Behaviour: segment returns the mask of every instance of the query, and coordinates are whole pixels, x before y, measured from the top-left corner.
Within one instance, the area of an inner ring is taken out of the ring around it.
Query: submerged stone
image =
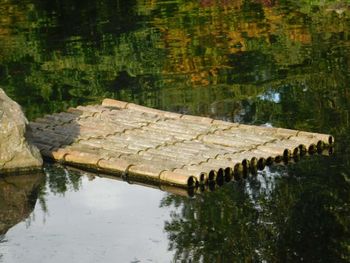
[[[25,135],[28,122],[22,111],[20,106],[6,95],[4,91],[0,88],[0,173],[19,172],[41,169],[43,162],[41,155],[38,149],[27,141]]]

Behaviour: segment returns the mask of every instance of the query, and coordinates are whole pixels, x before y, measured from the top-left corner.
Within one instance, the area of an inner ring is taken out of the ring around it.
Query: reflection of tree
[[[277,230],[280,236],[278,240],[277,247],[279,251],[278,257],[282,258],[291,262],[302,259],[306,262],[346,262],[350,259],[349,240],[350,233],[349,228],[350,224],[348,217],[350,210],[350,185],[344,176],[350,166],[342,164],[349,159],[349,155],[341,155],[329,160],[330,159],[312,161],[293,167],[291,173],[300,176],[299,181],[296,186],[287,184],[282,186],[277,192],[273,194],[272,199],[276,198],[275,206],[274,217],[279,218]],[[282,196],[289,196],[286,202]]]
[[[36,174],[32,175],[10,176],[0,177],[0,236],[5,234],[9,228],[10,228],[21,221],[27,218],[33,210],[44,183],[45,182],[43,174]]]
[[[338,165],[344,158],[334,159],[315,158],[293,166],[290,172],[295,176],[278,178],[270,177],[270,187],[266,188],[267,179],[259,175],[258,180],[252,179],[244,183],[230,184],[216,191],[200,195],[193,199],[187,199],[169,195],[162,202],[162,206],[175,206],[176,208],[171,215],[171,220],[165,224],[165,229],[168,234],[170,243],[169,249],[176,251],[175,259],[186,261],[191,258],[195,262],[230,262],[234,261],[251,262],[347,262],[350,256],[349,246],[350,224],[348,217],[350,210],[350,184],[344,179],[343,172],[329,167]],[[350,167],[343,167],[345,171]]]
[[[81,186],[81,175],[82,174],[77,171],[72,170],[68,170],[64,167],[56,165],[52,166],[48,166],[45,168],[45,172],[47,176],[47,183],[48,187],[52,193],[64,195],[64,193],[68,190],[78,191]]]
[[[0,9],[2,20],[0,24],[0,84],[6,87],[6,91],[22,104],[30,118],[49,112],[58,111],[74,105],[95,102],[104,97],[115,97],[159,108],[178,110],[168,106],[168,94],[173,94],[173,104],[187,112],[209,114],[209,110],[201,111],[213,103],[227,98],[239,100],[234,94],[239,86],[247,101],[270,86],[276,79],[283,80],[287,75],[292,79],[302,72],[316,74],[319,79],[327,80],[327,74],[318,74],[331,66],[335,68],[341,61],[330,61],[322,54],[334,54],[332,47],[347,42],[345,34],[349,26],[345,23],[348,12],[344,12],[341,17],[334,15],[326,5],[313,1],[313,6],[307,1],[287,4],[282,1],[177,1],[170,3],[162,1],[134,1],[130,2],[104,0],[97,3],[93,1],[68,1],[52,2],[33,0],[24,5],[9,0]],[[216,93],[203,98],[194,87],[205,87]],[[229,93],[221,91],[222,85],[233,90]],[[245,92],[254,87],[255,93]]]
[[[192,259],[194,263],[202,260],[205,262],[225,262],[234,259],[235,257],[246,258],[254,252],[256,247],[251,245],[256,238],[254,231],[255,226],[251,224],[245,225],[248,222],[255,222],[257,218],[257,214],[252,205],[243,201],[249,197],[244,191],[240,191],[238,186],[235,190],[224,188],[212,193],[204,194],[192,200],[182,199],[180,202],[181,213],[173,212],[171,221],[166,223],[165,227],[170,243],[170,249],[176,251],[176,260],[181,260]],[[174,202],[172,196],[168,196],[168,198],[163,201],[163,205],[168,205]]]

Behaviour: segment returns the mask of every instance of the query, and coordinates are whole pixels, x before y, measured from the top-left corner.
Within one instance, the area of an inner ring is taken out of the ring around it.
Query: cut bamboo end
[[[223,185],[225,177],[225,169],[223,168],[219,168],[217,172],[216,181],[217,184],[219,185]]]
[[[200,178],[199,182],[201,185],[207,183],[208,179],[208,177],[207,173],[203,172],[200,174]]]
[[[283,160],[285,161],[289,161],[287,160],[291,159],[292,155],[292,151],[289,149],[285,149],[283,152]]]
[[[250,167],[250,161],[247,159],[243,159],[242,162],[243,167],[246,168]]]
[[[270,156],[266,158],[266,160],[265,164],[268,166],[274,165],[272,164],[275,162],[275,158],[271,156]]]
[[[304,156],[307,152],[307,147],[303,144],[301,144],[297,147],[299,148],[300,156]]]
[[[294,158],[300,155],[300,151],[299,147],[295,147],[293,150],[293,158]]]
[[[243,166],[241,163],[236,163],[238,164],[235,164],[233,172],[233,176],[236,181],[238,181],[242,179],[244,167]]]
[[[258,160],[257,167],[259,170],[263,170],[265,168],[266,164],[266,159],[264,158],[259,158]],[[276,156],[275,160],[276,162],[276,158],[277,158]]]
[[[227,181],[231,180],[233,173],[233,168],[231,167],[226,167],[225,170],[225,177]]]
[[[204,171],[203,173],[203,169],[195,165],[188,165],[190,166],[185,166],[182,168],[176,168],[171,171],[178,174],[188,175],[186,176],[192,176],[196,178],[196,181],[200,182],[201,181],[201,177],[203,178],[207,178],[206,172]]]
[[[211,170],[208,175],[208,180],[211,181],[215,181],[217,176],[217,172],[215,170]]]
[[[250,163],[250,173],[254,174],[253,175],[257,174],[257,169],[258,159],[256,157],[252,157],[254,158],[251,158]]]
[[[315,144],[311,144],[308,148],[308,153],[311,155],[317,152],[317,146]]]

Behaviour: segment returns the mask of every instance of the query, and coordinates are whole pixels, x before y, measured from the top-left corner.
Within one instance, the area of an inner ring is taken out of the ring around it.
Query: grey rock
[[[36,147],[27,141],[25,135],[28,122],[22,111],[20,106],[6,95],[4,91],[0,88],[0,173],[18,172],[41,169],[43,162],[40,152]]]

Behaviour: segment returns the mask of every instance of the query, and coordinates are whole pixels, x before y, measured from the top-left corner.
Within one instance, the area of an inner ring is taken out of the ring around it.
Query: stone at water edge
[[[25,137],[26,127],[28,122],[19,105],[8,97],[4,91],[0,88],[0,173],[18,172],[41,169],[43,162],[40,152],[35,146],[27,142]]]

